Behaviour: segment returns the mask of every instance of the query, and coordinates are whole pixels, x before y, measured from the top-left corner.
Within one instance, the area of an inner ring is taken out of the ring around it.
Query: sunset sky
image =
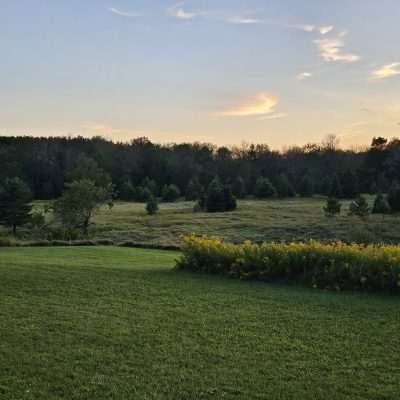
[[[219,144],[239,144],[244,141],[270,144],[273,148],[318,141],[328,134],[338,134],[343,146],[368,144],[374,135],[389,137],[400,135],[400,0],[286,0],[274,1],[202,0],[186,2],[118,0],[0,0],[0,135],[100,135],[116,140],[129,140],[138,136],[146,136],[156,142],[204,141]]]

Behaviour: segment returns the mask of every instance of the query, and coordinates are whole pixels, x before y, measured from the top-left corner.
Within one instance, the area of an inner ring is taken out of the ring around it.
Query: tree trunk
[[[17,225],[15,224],[13,224],[12,227],[13,236],[16,236],[17,229]]]

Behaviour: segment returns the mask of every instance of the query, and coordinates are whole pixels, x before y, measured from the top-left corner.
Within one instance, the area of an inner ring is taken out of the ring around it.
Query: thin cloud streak
[[[132,12],[127,12],[119,10],[115,8],[111,7],[112,8],[108,8],[108,12],[109,11],[114,14],[120,16],[130,18],[135,18],[143,16],[141,15],[143,14]]]

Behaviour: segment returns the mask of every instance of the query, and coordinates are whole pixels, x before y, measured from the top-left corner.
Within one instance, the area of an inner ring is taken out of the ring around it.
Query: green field
[[[399,311],[400,301],[397,297],[343,293],[331,293],[292,286],[269,285],[264,283],[236,281],[214,276],[198,275],[171,270],[178,253],[172,252],[107,247],[85,248],[53,248],[0,248],[0,399],[10,400],[25,399],[174,399],[398,399],[400,391],[400,315]],[[103,225],[108,217],[101,216]]]
[[[193,213],[193,202],[181,202],[169,204],[161,204],[159,213],[154,216],[147,216],[143,204],[131,203],[116,203],[112,210],[105,209],[95,218],[96,226],[93,236],[111,239],[116,242],[130,241],[147,244],[180,245],[180,234],[194,233],[220,236],[232,242],[241,242],[245,240],[261,241],[322,240],[336,240],[384,242],[400,243],[400,231],[398,227],[400,220],[398,215],[385,216],[377,215],[371,215],[366,222],[361,221],[356,217],[347,216],[349,201],[343,201],[342,215],[332,220],[324,216],[323,209],[326,199],[315,197],[265,201],[249,200],[239,201],[238,209],[234,212],[210,214],[210,213]],[[372,205],[373,197],[369,196],[369,201]]]

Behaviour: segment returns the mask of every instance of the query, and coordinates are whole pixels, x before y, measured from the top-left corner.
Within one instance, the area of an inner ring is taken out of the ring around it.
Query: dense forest
[[[368,149],[358,151],[338,149],[336,138],[332,135],[320,144],[309,144],[302,147],[291,147],[284,151],[275,151],[265,144],[244,144],[238,147],[220,147],[205,143],[191,143],[162,145],[153,143],[146,138],[137,138],[128,143],[116,143],[97,136],[90,139],[79,137],[0,137],[0,181],[12,177],[18,177],[27,183],[36,199],[52,199],[61,196],[66,182],[72,180],[71,175],[80,166],[86,166],[90,178],[90,170],[103,170],[112,181],[115,188],[116,197],[124,198],[135,197],[132,193],[137,188],[151,187],[151,191],[160,193],[166,185],[173,185],[189,198],[197,185],[206,186],[217,176],[222,183],[231,185],[237,197],[254,194],[259,190],[260,179],[267,178],[276,188],[285,183],[285,188],[291,187],[295,192],[306,195],[315,193],[326,194],[336,191],[337,197],[353,197],[357,192],[374,193],[387,191],[392,182],[400,179],[400,139],[374,138]]]

